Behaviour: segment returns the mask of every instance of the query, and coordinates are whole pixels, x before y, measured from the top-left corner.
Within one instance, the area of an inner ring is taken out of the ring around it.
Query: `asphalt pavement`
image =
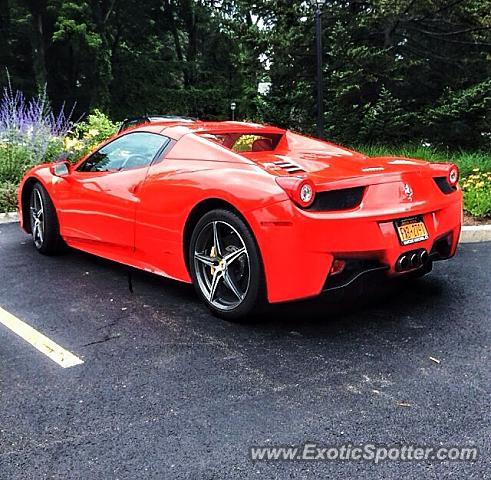
[[[0,306],[82,359],[84,363],[65,370],[0,324],[0,479],[260,479],[361,478],[365,479],[490,478],[490,436],[491,242],[461,245],[455,258],[435,265],[432,275],[415,282],[387,282],[374,277],[358,283],[346,291],[303,302],[277,306],[251,324],[230,324],[212,317],[198,300],[191,286],[133,270],[134,294],[128,288],[126,267],[72,250],[58,257],[44,257],[35,252],[28,237],[14,224],[0,225]],[[333,461],[253,462],[248,455],[250,446],[297,445],[308,442],[329,445],[368,443],[385,445],[410,444],[429,446],[478,446],[481,455],[475,462],[387,461],[381,463]]]

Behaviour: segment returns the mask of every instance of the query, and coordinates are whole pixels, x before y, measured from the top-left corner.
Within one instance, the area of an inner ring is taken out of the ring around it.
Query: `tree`
[[[117,118],[144,113],[168,113],[213,118],[229,118],[231,101],[237,102],[239,118],[265,121],[311,133],[315,132],[315,54],[314,7],[312,1],[269,0],[82,0],[0,0],[0,56],[2,64],[8,67],[13,82],[30,94],[46,83],[53,106],[76,102],[79,115],[99,107]],[[323,9],[325,119],[327,137],[342,143],[427,141],[454,147],[464,145],[489,146],[489,82],[491,78],[491,14],[488,0],[331,0]],[[258,83],[271,82],[270,94],[258,95]]]
[[[45,44],[46,42],[45,34],[46,28],[47,4],[47,0],[23,0],[30,14],[31,26],[30,33],[30,37],[33,69],[37,86],[39,90],[44,89],[47,83],[46,52]]]

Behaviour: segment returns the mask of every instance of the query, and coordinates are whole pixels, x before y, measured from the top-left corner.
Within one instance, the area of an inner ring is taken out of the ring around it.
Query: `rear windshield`
[[[256,133],[240,133],[235,132],[231,133],[205,133],[199,134],[204,138],[211,140],[238,153],[271,151],[275,150],[282,137],[282,134]]]

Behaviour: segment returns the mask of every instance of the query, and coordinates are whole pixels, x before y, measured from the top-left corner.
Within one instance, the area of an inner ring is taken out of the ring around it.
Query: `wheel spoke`
[[[44,239],[43,224],[41,223],[39,223],[38,228],[38,236],[41,243],[43,243]]]
[[[42,208],[42,201],[40,195],[40,194],[36,189],[35,192],[35,206],[38,211],[39,212]]]
[[[215,253],[220,257],[222,256],[222,252],[218,233],[218,222],[214,221],[216,222],[213,222],[213,235],[214,241]]]
[[[240,291],[232,278],[228,272],[229,271],[225,271],[223,277],[224,275],[224,282],[227,287],[231,290],[240,301],[242,301],[244,296],[243,295]]]
[[[223,272],[221,271],[216,271],[213,276],[209,294],[208,299],[211,302],[213,302],[219,282],[222,278],[223,276]]]
[[[212,267],[216,265],[216,262],[214,258],[207,256],[197,252],[195,252],[195,259],[208,266]]]
[[[33,238],[35,241],[38,235],[38,230],[39,224],[36,222],[33,227],[33,233],[32,231]]]
[[[30,209],[31,215],[32,234],[34,242],[37,248],[39,248],[43,245],[44,239],[44,210],[43,201],[41,195],[39,191],[35,189],[32,196]]]
[[[228,266],[241,256],[246,253],[246,249],[247,248],[243,247],[225,256],[224,258],[226,261]]]

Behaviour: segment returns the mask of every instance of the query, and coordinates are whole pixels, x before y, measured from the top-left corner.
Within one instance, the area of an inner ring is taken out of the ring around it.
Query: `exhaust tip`
[[[410,261],[409,257],[405,255],[401,255],[398,260],[396,266],[399,271],[405,270],[409,267],[410,263]]]
[[[410,258],[410,265],[413,269],[414,268],[420,265],[420,255],[416,253],[413,253]]]
[[[429,259],[429,256],[426,250],[425,250],[421,252],[419,256],[419,261],[420,259],[421,264],[425,264]]]

